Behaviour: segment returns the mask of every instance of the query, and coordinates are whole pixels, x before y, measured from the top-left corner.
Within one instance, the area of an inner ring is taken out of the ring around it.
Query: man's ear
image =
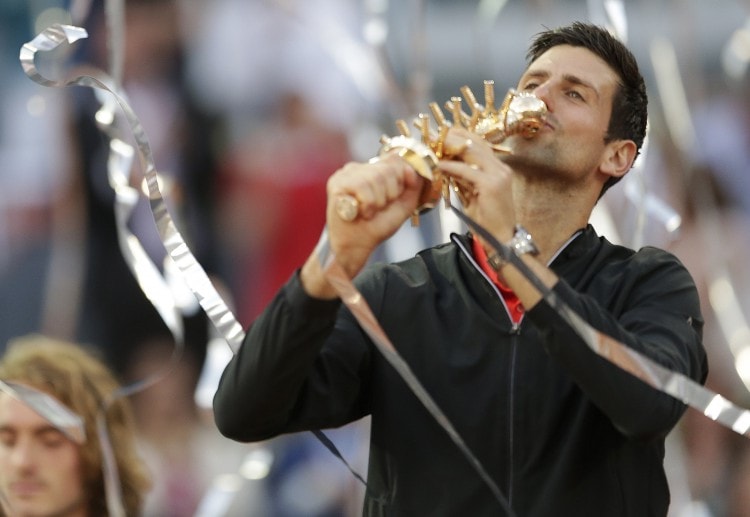
[[[604,154],[600,168],[601,172],[611,177],[622,177],[629,171],[637,155],[637,145],[631,140],[616,140],[608,143]]]

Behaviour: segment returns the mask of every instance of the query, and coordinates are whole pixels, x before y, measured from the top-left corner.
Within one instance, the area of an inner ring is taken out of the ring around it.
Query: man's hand
[[[440,161],[439,168],[460,185],[463,194],[464,210],[470,217],[493,234],[500,242],[506,242],[512,237],[516,220],[512,189],[512,169],[495,156],[495,152],[489,144],[480,137],[462,128],[454,128],[449,131],[445,147],[447,156],[452,158]]]
[[[327,207],[326,218],[329,242],[336,259],[351,278],[362,269],[377,246],[394,234],[413,213],[417,207],[424,180],[402,159],[393,152],[384,157],[369,163],[349,163],[334,173],[327,182]],[[317,258],[314,252],[303,267],[301,280],[309,295],[321,298],[334,298],[335,294],[324,278]],[[351,221],[343,220],[335,207],[342,196],[351,196],[357,201],[357,217]]]

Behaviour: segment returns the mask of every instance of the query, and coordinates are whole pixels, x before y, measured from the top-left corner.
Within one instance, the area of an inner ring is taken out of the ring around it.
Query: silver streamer
[[[86,433],[83,419],[56,399],[48,394],[20,383],[0,380],[0,391],[1,391],[22,402],[42,417],[71,440],[79,445],[86,442]]]
[[[96,115],[97,124],[110,136],[110,152],[108,162],[108,179],[116,195],[115,210],[120,248],[127,263],[142,289],[174,336],[177,345],[167,367],[148,378],[120,389],[105,405],[96,423],[103,456],[103,471],[109,513],[111,517],[124,517],[121,488],[113,451],[106,424],[106,409],[115,399],[139,391],[161,379],[180,358],[184,337],[181,315],[167,281],[145,252],[140,242],[127,228],[127,222],[138,199],[138,191],[129,186],[129,176],[135,152],[118,132],[116,112],[117,106],[124,113],[128,126],[137,145],[137,150],[147,183],[150,203],[160,236],[170,257],[183,275],[186,282],[211,320],[234,352],[238,349],[244,336],[244,331],[219,295],[205,272],[190,251],[174,223],[159,188],[159,181],[150,147],[140,122],[120,91],[105,74],[76,76],[72,79],[59,81],[48,79],[38,72],[35,63],[36,52],[53,50],[64,43],[72,44],[88,36],[84,28],[54,23],[22,47],[19,56],[23,70],[30,79],[43,86],[52,87],[82,86],[93,88],[102,104]],[[110,25],[122,25],[122,11],[116,5],[107,11]],[[24,397],[28,404],[35,404],[34,398]]]
[[[723,232],[721,226],[716,200],[712,194],[712,189],[705,178],[697,177],[699,184],[688,192],[693,197],[695,205],[703,208],[703,212],[697,220],[702,237],[708,240],[708,245],[704,248],[714,253],[708,262],[709,304],[716,317],[721,332],[734,359],[734,367],[745,387],[750,391],[750,369],[747,358],[750,357],[750,324],[743,313],[738,295],[734,289],[726,258],[716,252],[725,249],[722,239]],[[679,149],[682,156],[690,156],[693,149],[699,146],[699,142],[690,112],[687,96],[680,72],[674,47],[670,42],[663,38],[656,38],[651,45],[651,55],[661,102],[671,139]]]
[[[674,236],[680,227],[682,222],[681,218],[673,208],[652,193],[648,191],[643,173],[644,164],[649,151],[649,130],[647,134],[638,157],[627,177],[623,180],[626,198],[635,206],[635,227],[629,246],[637,250],[643,245],[645,230],[650,219],[654,220],[662,226],[670,236]],[[621,0],[589,0],[588,5],[591,21],[606,27],[625,45],[628,41],[628,22],[624,4]]]
[[[709,418],[731,429],[738,434],[750,437],[750,411],[737,406],[721,395],[706,388],[683,374],[671,371],[609,336],[595,329],[570,308],[542,283],[517,255],[455,207],[451,207],[454,213],[465,223],[489,243],[507,260],[513,263],[561,316],[595,353],[656,389],[669,395],[696,409]],[[479,461],[471,452],[450,421],[440,409],[397,351],[377,320],[366,301],[336,260],[330,248],[327,232],[324,231],[315,253],[328,281],[382,354],[400,375],[425,407],[445,430],[492,491],[507,512],[512,515],[506,499]]]
[[[16,382],[0,380],[0,391],[19,401],[43,418],[51,425],[76,444],[83,445],[87,440],[85,424],[82,418],[76,413],[52,396],[29,386]],[[0,490],[0,501],[5,506],[10,508],[10,502],[4,491]],[[115,513],[111,517],[124,517],[123,513]]]
[[[523,261],[506,246],[499,242],[488,232],[474,222],[467,216],[454,208],[454,212],[476,232],[499,252],[505,260],[509,261],[531,282],[544,298],[577,333],[594,352],[629,373],[645,382],[654,388],[671,396],[699,411],[707,417],[731,429],[741,435],[750,437],[750,411],[737,406],[721,395],[710,390],[681,373],[674,372],[660,365],[649,358],[594,328],[557,297],[555,293],[545,286]]]
[[[38,84],[49,87],[83,86],[95,89],[102,103],[96,119],[110,136],[109,181],[116,194],[116,218],[121,249],[139,284],[179,343],[184,339],[181,318],[172,293],[159,270],[150,260],[136,237],[126,230],[126,224],[139,194],[129,184],[129,173],[137,150],[147,184],[150,203],[159,234],[167,252],[221,336],[235,354],[246,334],[191,252],[172,219],[159,186],[159,177],[148,142],[140,122],[117,85],[121,63],[120,46],[110,49],[113,67],[108,78],[103,74],[77,76],[70,80],[58,81],[47,79],[37,71],[34,61],[37,52],[53,50],[64,43],[70,44],[87,37],[85,29],[69,25],[54,24],[21,48],[20,59],[26,75]],[[598,332],[546,289],[541,289],[545,298],[577,332],[593,351],[657,389],[674,397],[741,435],[747,436],[750,429],[750,413],[681,374],[666,369],[610,337]],[[376,345],[472,463],[506,510],[511,512],[504,497],[477,459],[473,457],[461,438],[397,352],[363,299],[328,249],[327,236],[325,232],[317,252],[326,276]],[[108,488],[119,485],[106,425],[98,422],[105,463],[105,478]],[[627,24],[621,2],[609,1],[606,6],[607,14],[618,32],[626,31]],[[110,32],[122,29],[122,4],[108,4],[108,24]],[[123,113],[136,144],[136,150],[115,129],[116,110]],[[52,405],[6,383],[0,383],[0,390],[9,391],[39,407]],[[109,504],[112,517],[123,515],[121,500],[117,500],[118,488]],[[484,11],[491,10],[497,16],[505,2],[480,2]],[[75,414],[66,414],[69,424],[64,427],[76,437]],[[516,256],[497,242],[496,247],[520,268]],[[388,91],[389,80],[380,76],[378,91]],[[118,397],[142,388],[143,384],[127,387]],[[79,11],[88,11],[89,2],[78,1]],[[355,80],[362,90],[372,97],[378,95]],[[521,270],[534,283],[533,273],[525,269]],[[62,413],[50,412],[48,417],[58,419]],[[463,215],[454,208],[458,216],[468,224]]]
[[[372,312],[366,301],[336,259],[330,248],[327,231],[324,231],[316,249],[316,254],[323,270],[325,277],[382,354],[398,373],[424,406],[447,433],[492,492],[507,514],[512,517],[514,514],[507,499],[481,463],[471,451],[451,422],[414,374],[408,364],[399,354]]]
[[[67,25],[56,24],[46,29],[30,42],[23,46],[20,57],[23,68],[29,78],[42,85],[52,87],[83,86],[98,89],[109,93],[125,116],[135,142],[146,180],[150,203],[159,234],[169,255],[183,275],[186,282],[213,323],[227,341],[232,350],[236,352],[244,336],[244,331],[221,297],[208,276],[193,255],[175,224],[160,190],[159,181],[151,150],[141,123],[127,102],[124,94],[110,84],[106,76],[80,75],[70,80],[56,81],[47,79],[38,73],[34,61],[35,52],[51,50],[64,42],[71,43],[88,36],[84,29]],[[128,261],[142,288],[164,319],[178,340],[182,340],[182,332],[175,303],[168,286],[157,268],[150,262],[137,239],[128,232],[123,232],[122,243],[125,249]],[[110,182],[118,195],[117,219],[121,222],[126,221],[138,193],[128,185],[130,155],[132,148],[117,136],[111,140],[110,169]],[[106,126],[114,119],[113,104],[106,102],[96,117],[99,123]]]

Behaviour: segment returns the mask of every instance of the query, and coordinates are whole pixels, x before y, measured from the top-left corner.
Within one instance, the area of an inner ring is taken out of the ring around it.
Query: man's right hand
[[[352,279],[364,267],[372,253],[380,244],[393,235],[416,210],[424,181],[407,162],[393,152],[375,161],[367,163],[349,163],[334,173],[329,179],[327,185],[327,210],[326,217],[329,242],[337,261]],[[325,279],[317,257],[314,252],[303,267],[301,280],[308,294],[320,298],[332,298],[337,296]],[[358,210],[357,217],[351,221],[344,220],[335,209],[340,196],[351,196],[357,200]]]

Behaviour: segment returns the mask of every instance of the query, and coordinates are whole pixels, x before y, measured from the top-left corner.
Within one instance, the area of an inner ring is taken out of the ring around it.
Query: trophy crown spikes
[[[494,81],[484,80],[484,104],[479,103],[471,89],[467,85],[460,89],[463,97],[453,96],[444,106],[449,111],[452,122],[448,120],[439,105],[435,101],[428,104],[437,128],[432,127],[429,115],[420,113],[412,124],[420,133],[415,137],[407,124],[402,118],[395,122],[400,135],[394,136],[381,136],[379,156],[394,150],[415,169],[418,174],[426,179],[420,199],[420,203],[412,218],[412,225],[418,225],[419,214],[434,207],[442,196],[446,207],[450,206],[451,188],[456,193],[462,203],[466,203],[465,187],[441,173],[437,168],[440,159],[454,157],[445,153],[445,141],[450,127],[462,127],[490,143],[496,152],[509,153],[500,146],[506,138],[519,133],[527,138],[533,137],[543,124],[547,111],[546,103],[529,92],[518,92],[514,89],[509,89],[499,108],[495,106]],[[350,196],[344,196],[351,199],[337,204],[343,207],[339,214],[342,219],[349,221],[356,219],[358,210],[358,201]],[[470,112],[464,111],[464,101]]]
[[[428,115],[420,113],[413,123],[414,127],[419,130],[420,140],[415,139],[404,119],[395,121],[401,136],[381,138],[381,155],[395,148],[427,181],[420,200],[420,204],[411,222],[418,225],[418,214],[434,206],[442,196],[446,206],[450,206],[450,189],[454,190],[461,201],[465,201],[464,189],[452,179],[440,174],[437,168],[438,161],[445,157],[444,144],[449,128],[453,126],[463,127],[492,144],[496,152],[507,153],[500,145],[510,135],[520,134],[527,138],[533,137],[543,124],[547,111],[545,103],[531,92],[519,92],[514,89],[509,89],[500,106],[495,108],[494,81],[484,80],[484,104],[479,103],[470,87],[464,86],[460,90],[463,97],[455,96],[445,103],[445,108],[450,112],[451,123],[436,102],[430,102],[429,107],[437,128],[432,129]],[[470,112],[463,111],[464,101]]]
[[[448,121],[444,113],[436,102],[430,102],[429,107],[433,118],[437,125],[437,132],[431,129],[428,115],[420,113],[413,123],[420,133],[422,143],[431,148],[438,158],[442,158],[445,134],[450,126],[462,126],[496,146],[496,150],[503,151],[498,145],[506,138],[515,134],[521,134],[525,137],[533,137],[542,125],[547,112],[546,104],[531,92],[519,92],[514,89],[509,89],[500,107],[495,107],[494,81],[484,80],[484,105],[479,103],[471,89],[467,85],[461,88],[462,97],[454,96],[444,106],[450,113],[453,122]],[[402,137],[413,138],[408,126],[404,120],[398,119],[395,124]],[[381,140],[384,145],[391,139],[385,135]],[[471,113],[466,113],[463,108],[464,100]]]

